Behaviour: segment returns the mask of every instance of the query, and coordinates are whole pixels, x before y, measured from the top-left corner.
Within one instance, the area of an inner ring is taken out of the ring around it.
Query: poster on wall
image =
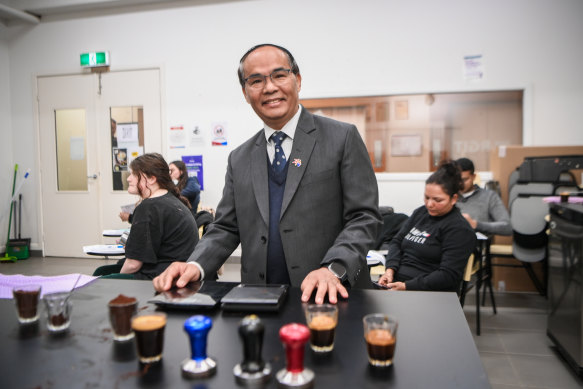
[[[114,172],[127,171],[128,169],[127,153],[127,149],[125,148],[120,148],[114,147],[113,150],[113,163],[114,161],[113,170]]]
[[[182,160],[185,164],[187,169],[188,175],[190,177],[196,176],[198,180],[200,185],[201,191],[204,190],[203,169],[203,155],[195,155],[193,156],[182,156]]]
[[[212,146],[227,146],[227,140],[225,124],[223,123],[213,123],[212,126]]]
[[[186,136],[183,125],[175,125],[170,127],[169,136],[168,141],[169,139],[169,149],[186,148]]]

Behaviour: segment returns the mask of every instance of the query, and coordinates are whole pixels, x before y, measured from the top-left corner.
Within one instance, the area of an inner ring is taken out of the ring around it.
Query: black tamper
[[[247,386],[257,386],[268,381],[271,376],[271,366],[262,360],[262,350],[264,331],[264,326],[260,319],[255,315],[250,315],[243,318],[239,326],[238,332],[242,342],[244,358],[242,362],[236,365],[233,370],[237,383]]]

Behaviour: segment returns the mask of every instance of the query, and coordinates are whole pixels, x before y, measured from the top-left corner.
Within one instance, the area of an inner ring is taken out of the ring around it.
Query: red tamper
[[[287,363],[286,368],[279,371],[276,376],[280,388],[312,388],[314,380],[314,372],[308,368],[304,368],[304,353],[305,345],[310,337],[310,332],[307,326],[296,323],[292,323],[282,326],[279,332],[280,338],[283,343],[286,350],[286,357]]]

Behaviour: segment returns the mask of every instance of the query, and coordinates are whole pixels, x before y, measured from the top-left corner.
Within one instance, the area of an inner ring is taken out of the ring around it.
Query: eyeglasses
[[[244,80],[248,87],[255,89],[262,89],[266,84],[268,76],[270,78],[272,83],[278,86],[285,84],[290,78],[291,69],[275,69],[271,74],[267,75],[255,74],[248,77],[244,79]]]

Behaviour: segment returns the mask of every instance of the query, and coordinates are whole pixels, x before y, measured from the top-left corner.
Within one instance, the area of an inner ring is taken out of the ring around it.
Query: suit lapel
[[[311,133],[316,130],[312,114],[302,107],[302,111],[294,137],[292,149],[289,159],[289,163],[284,195],[282,204],[281,215],[283,216],[286,210],[298,188],[300,182],[304,174],[315,145],[315,137]]]
[[[266,225],[269,225],[269,198],[268,181],[266,145],[264,132],[262,129],[257,136],[254,148],[251,153],[251,173],[253,190],[259,211]]]

